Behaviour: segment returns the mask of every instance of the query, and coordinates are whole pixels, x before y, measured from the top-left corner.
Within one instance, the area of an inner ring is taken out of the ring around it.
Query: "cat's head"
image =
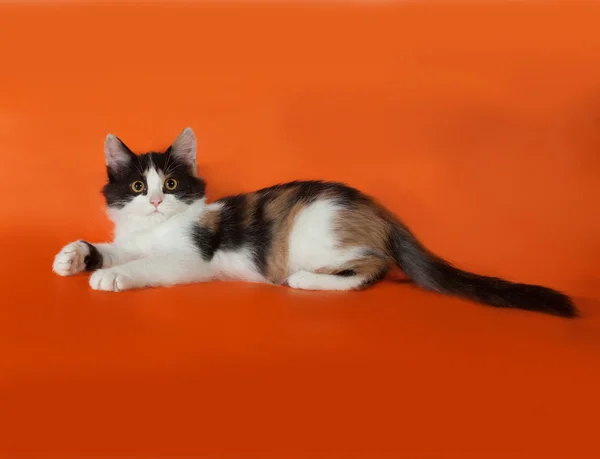
[[[164,153],[152,152],[136,155],[118,138],[110,133],[106,138],[104,148],[108,180],[102,191],[106,201],[110,217],[117,223],[130,223],[136,226],[147,227],[162,223],[170,218],[187,210],[190,206],[205,202],[205,182],[196,175],[196,138],[191,128],[185,128]]]

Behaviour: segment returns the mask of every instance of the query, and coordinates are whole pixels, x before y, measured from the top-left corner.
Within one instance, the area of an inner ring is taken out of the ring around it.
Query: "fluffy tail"
[[[411,280],[424,289],[440,293],[457,296],[495,307],[515,308],[545,313],[570,318],[576,317],[580,314],[569,297],[557,291],[545,287],[511,282],[499,278],[482,276],[460,270],[433,254],[420,244],[408,229],[399,223],[395,221],[392,242],[393,256],[400,267]]]

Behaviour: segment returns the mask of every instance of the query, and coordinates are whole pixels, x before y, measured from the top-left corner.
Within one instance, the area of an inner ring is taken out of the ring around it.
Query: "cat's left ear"
[[[182,131],[171,145],[169,153],[181,163],[187,166],[190,172],[195,176],[197,172],[196,159],[196,153],[197,143],[195,135],[192,129],[188,127]]]

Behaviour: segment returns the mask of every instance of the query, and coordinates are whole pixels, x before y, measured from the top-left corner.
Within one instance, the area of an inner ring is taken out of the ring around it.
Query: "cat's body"
[[[53,270],[60,275],[71,275],[84,270],[91,271],[90,285],[95,290],[115,291],[225,279],[270,283],[308,290],[351,290],[365,287],[383,278],[390,266],[397,265],[418,285],[432,291],[460,296],[493,306],[522,308],[569,317],[577,315],[577,311],[567,296],[545,287],[526,285],[468,273],[453,267],[425,249],[395,216],[360,191],[339,183],[312,181],[293,182],[219,200],[208,205],[205,201],[205,182],[196,176],[196,141],[191,129],[185,129],[166,152],[135,155],[116,137],[108,135],[105,146],[109,180],[103,191],[111,218],[115,224],[115,242],[108,244],[94,244],[78,241],[65,246],[55,258]]]

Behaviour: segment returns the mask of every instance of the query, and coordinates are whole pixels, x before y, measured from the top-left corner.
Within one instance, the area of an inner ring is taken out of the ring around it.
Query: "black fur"
[[[252,222],[246,230],[251,243],[255,248],[253,256],[255,262],[261,273],[266,274],[267,264],[267,257],[269,253],[274,230],[273,227],[273,222],[268,220],[265,214],[265,208],[270,198],[264,194],[260,195],[253,215]]]
[[[463,297],[484,304],[496,307],[509,308],[515,308],[546,313],[569,318],[577,317],[579,313],[569,297],[557,291],[545,287],[511,282],[499,278],[476,275],[456,268],[430,252],[420,244],[407,228],[398,223],[390,240],[390,246],[397,262],[406,275],[420,287],[436,292]]]
[[[219,201],[223,205],[220,216],[220,248],[224,250],[232,249],[236,249],[245,243],[253,244],[254,234],[247,228],[243,226],[246,200],[246,196],[242,195],[239,195],[225,198]]]
[[[169,177],[178,181],[178,187],[172,191],[163,188],[164,194],[173,194],[183,201],[189,204],[205,196],[205,181],[193,175],[186,165],[178,161],[170,154],[171,148],[162,153],[151,152],[139,155],[135,155],[122,141],[122,146],[130,155],[129,164],[121,170],[117,171],[107,167],[108,182],[102,190],[107,206],[117,208],[122,208],[137,195],[130,187],[133,182],[139,180],[145,183],[144,173],[151,165],[163,172],[168,172]],[[146,196],[147,189],[141,193]]]
[[[85,268],[86,271],[94,271],[101,268],[103,264],[103,257],[102,255],[95,246],[91,244],[86,241],[80,241],[87,245],[89,249],[89,254],[84,258]]]
[[[220,231],[214,232],[207,228],[199,225],[195,225],[192,231],[192,238],[202,257],[207,262],[211,260],[220,245]]]

